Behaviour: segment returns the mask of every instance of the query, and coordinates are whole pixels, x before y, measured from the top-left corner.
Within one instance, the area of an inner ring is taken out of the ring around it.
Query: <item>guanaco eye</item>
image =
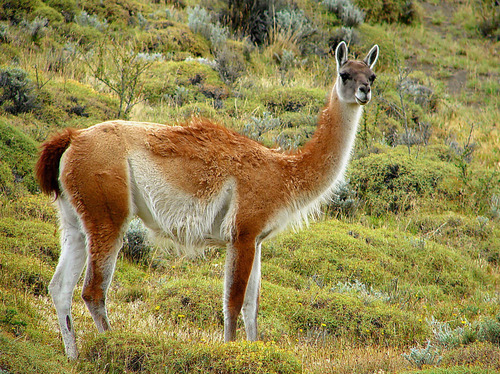
[[[373,83],[375,81],[376,77],[375,73],[374,75],[373,73],[369,78],[370,83]]]
[[[344,83],[348,80],[351,79],[351,75],[348,73],[340,73],[340,76],[342,80]]]

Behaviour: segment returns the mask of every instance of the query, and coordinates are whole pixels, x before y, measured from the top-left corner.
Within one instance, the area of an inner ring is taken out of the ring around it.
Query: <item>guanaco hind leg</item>
[[[116,143],[106,146],[115,157],[106,159],[105,154],[100,153],[105,146],[97,142],[90,143],[84,138],[75,140],[66,152],[62,161],[60,180],[65,196],[76,213],[81,229],[85,235],[87,267],[82,294],[84,300],[93,318],[99,333],[110,328],[106,310],[106,294],[112,278],[118,253],[125,228],[131,215],[130,206],[130,196],[128,174],[122,148]],[[72,356],[76,356],[76,348],[74,342],[74,333],[72,333],[73,341],[65,340],[66,350],[71,349]],[[72,267],[71,260],[63,261],[60,266],[62,272]],[[77,245],[73,238],[68,238],[69,248]],[[84,261],[80,260],[78,264],[80,270]],[[71,285],[78,280],[76,276]],[[80,157],[83,155],[93,155],[88,157]]]
[[[66,353],[68,357],[75,359],[78,355],[76,345],[73,321],[71,313],[71,305],[74,289],[80,277],[87,258],[87,253],[84,233],[82,231],[80,222],[75,212],[69,202],[63,197],[59,197],[58,201],[60,213],[61,225],[61,252],[55,273],[50,283],[49,288],[57,313]]]
[[[82,296],[91,314],[97,328],[100,333],[110,329],[110,325],[107,314],[106,303],[106,295],[111,282],[115,267],[118,253],[122,245],[121,234],[121,230],[118,237],[112,237],[107,241],[102,241],[98,242],[89,234],[89,255],[83,289]]]
[[[87,181],[87,185],[97,189],[100,193],[92,195],[81,186],[76,204],[80,206],[85,206],[85,212],[80,216],[86,233],[88,256],[86,273],[82,292],[82,296],[93,318],[98,331],[102,332],[110,329],[106,308],[106,295],[112,279],[118,254],[122,244],[122,238],[130,216],[129,205],[129,196],[127,187],[125,183],[115,183],[122,180],[116,178],[115,173],[103,173],[94,177],[93,183]]]
[[[257,260],[256,252],[255,237],[249,238],[239,238],[233,243],[228,245],[226,257],[224,300],[224,339],[226,342],[236,340],[236,335],[237,320],[246,299],[246,291],[251,276],[254,260]],[[249,302],[247,306],[248,320],[253,319],[249,306],[253,303]],[[255,299],[254,292],[250,292],[249,300]],[[255,326],[255,333],[251,327],[251,333],[257,335],[256,330],[256,323]],[[247,319],[245,319],[245,324],[247,323]],[[256,279],[253,279],[254,284]]]

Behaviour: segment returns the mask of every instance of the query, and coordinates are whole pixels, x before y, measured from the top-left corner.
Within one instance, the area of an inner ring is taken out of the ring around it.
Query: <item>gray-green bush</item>
[[[0,69],[0,106],[2,106],[5,111],[15,115],[22,113],[29,112],[39,107],[38,98],[38,94],[32,82],[29,78],[27,72],[19,68],[8,67]]]

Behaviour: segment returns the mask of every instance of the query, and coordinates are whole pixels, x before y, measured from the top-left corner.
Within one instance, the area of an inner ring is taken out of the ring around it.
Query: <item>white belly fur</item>
[[[134,214],[140,217],[148,228],[152,230],[154,234],[169,238],[174,242],[176,251],[189,257],[195,257],[202,254],[205,247],[230,242],[234,226],[236,210],[236,200],[235,181],[230,179],[225,182],[219,193],[207,199],[201,199],[193,196],[173,186],[168,180],[168,176],[164,176],[141,156],[129,158],[132,199]]]

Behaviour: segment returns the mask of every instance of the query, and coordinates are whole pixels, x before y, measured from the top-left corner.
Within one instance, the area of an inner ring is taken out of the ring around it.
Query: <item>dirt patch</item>
[[[447,83],[449,92],[454,95],[458,94],[463,90],[465,89],[467,81],[467,71],[463,70],[459,70],[455,72],[454,72],[452,76],[448,78],[448,82]]]

